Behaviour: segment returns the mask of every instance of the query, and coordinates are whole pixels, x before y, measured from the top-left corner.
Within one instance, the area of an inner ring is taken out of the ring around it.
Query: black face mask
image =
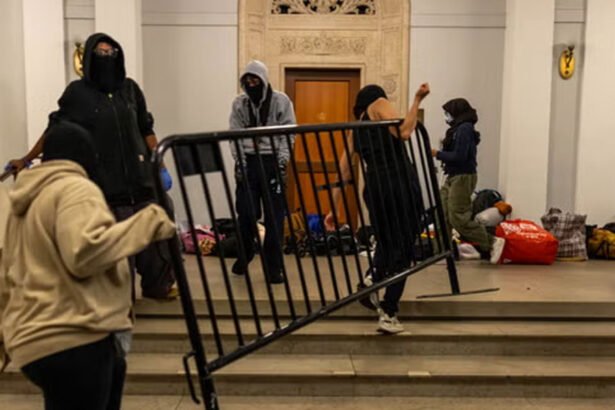
[[[92,61],[93,65],[92,70],[92,81],[104,92],[113,92],[119,89],[123,83],[124,79],[121,75],[117,66],[118,62],[116,58],[108,56],[102,56],[94,55]]]
[[[256,105],[257,105],[261,102],[263,95],[263,86],[259,85],[251,87],[246,85],[245,90],[251,101]]]

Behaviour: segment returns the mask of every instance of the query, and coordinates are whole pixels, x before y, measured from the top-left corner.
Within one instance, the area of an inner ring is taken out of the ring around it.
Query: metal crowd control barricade
[[[303,230],[303,251],[296,246],[288,248],[282,264],[283,284],[271,284],[267,282],[266,261],[261,239],[255,235],[256,256],[245,275],[231,274],[231,264],[236,260],[225,255],[222,245],[215,256],[203,256],[198,245],[195,255],[182,255],[178,238],[169,241],[182,306],[192,348],[184,357],[184,367],[193,399],[198,403],[189,364],[190,358],[195,360],[198,384],[207,410],[220,409],[212,377],[216,371],[280,338],[378,290],[408,277],[441,260],[446,259],[452,295],[461,295],[449,235],[443,226],[444,216],[428,134],[420,122],[413,136],[402,144],[393,144],[387,134],[392,130],[399,132],[400,121],[386,121],[297,126],[268,127],[219,132],[170,136],[161,142],[152,160],[157,164],[173,162],[182,203],[175,204],[177,214],[184,212],[189,226],[188,235],[194,244],[199,243],[194,225],[204,223],[214,226],[215,219],[223,216],[231,220],[239,255],[245,248],[238,225],[233,188],[236,172],[245,181],[246,169],[235,167],[229,152],[231,144],[239,149],[240,142],[249,141],[255,146],[256,175],[252,175],[261,186],[284,185],[284,176],[277,166],[274,177],[266,178],[265,155],[277,156],[281,144],[298,145],[295,149],[304,151],[305,161],[299,165],[293,155],[286,168],[300,182],[295,187],[300,209],[292,209],[284,194],[284,209],[287,240],[294,241]],[[370,250],[365,250],[352,238],[342,250],[344,240],[337,214],[350,215],[349,208],[352,202],[356,205],[357,221],[355,228],[387,222],[368,220],[368,210],[362,201],[386,201],[387,195],[377,191],[385,188],[392,192],[409,192],[406,186],[392,186],[393,183],[418,185],[421,199],[404,208],[381,203],[387,211],[389,231],[375,235],[396,235],[409,228],[399,221],[413,220],[418,227],[412,249],[406,250],[418,256],[410,265],[398,272],[392,272],[369,287],[358,287],[374,263]],[[353,139],[368,134],[376,138],[368,138],[371,150],[390,159],[383,165],[401,178],[378,180],[378,190],[370,189],[362,199],[359,188],[370,171],[364,161],[358,161],[358,166],[349,168],[349,177],[344,178],[340,164],[343,155],[353,149]],[[323,219],[309,225],[309,207],[321,216],[332,207],[333,189],[341,188],[340,212],[334,212],[337,231],[325,234]],[[222,336],[219,323],[222,317],[232,322],[232,338]],[[265,215],[272,205],[271,190],[264,189],[261,201]],[[160,202],[170,211],[169,199],[163,193],[160,179],[156,178]],[[212,231],[217,243],[223,243],[222,233],[215,226]],[[207,350],[202,341],[205,333],[214,340]],[[334,167],[324,167],[327,155],[333,155]],[[196,300],[204,300],[204,312],[199,309]],[[259,151],[262,146],[270,147],[266,154]],[[331,241],[323,240],[316,235],[327,235]],[[251,196],[252,207],[260,200]],[[300,167],[305,177],[299,180]]]

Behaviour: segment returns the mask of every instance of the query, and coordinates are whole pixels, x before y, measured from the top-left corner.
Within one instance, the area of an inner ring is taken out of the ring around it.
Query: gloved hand
[[[170,174],[166,168],[161,168],[160,171],[160,175],[164,191],[169,191],[172,187],[173,182]]]
[[[24,158],[20,158],[22,159],[15,159],[11,160],[5,165],[4,170],[5,171],[13,170],[17,173],[21,171],[22,169],[31,167],[32,162]]]

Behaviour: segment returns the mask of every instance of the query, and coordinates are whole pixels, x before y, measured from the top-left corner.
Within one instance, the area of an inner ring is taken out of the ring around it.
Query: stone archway
[[[376,83],[382,85],[392,102],[401,112],[405,112],[408,102],[410,0],[239,0],[239,71],[252,59],[258,59],[266,63],[270,72],[270,81],[275,88],[283,90],[286,68],[336,68],[357,69],[361,70],[361,84]]]

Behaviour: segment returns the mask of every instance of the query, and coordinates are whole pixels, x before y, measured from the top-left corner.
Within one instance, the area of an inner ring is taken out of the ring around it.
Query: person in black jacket
[[[417,89],[413,102],[398,128],[392,127],[386,133],[379,129],[355,129],[349,140],[350,149],[342,154],[339,165],[343,181],[351,179],[350,158],[357,153],[365,167],[363,196],[377,240],[373,263],[362,285],[368,286],[409,269],[415,262],[413,246],[420,232],[420,220],[424,213],[424,209],[419,182],[405,147],[405,141],[410,139],[418,121],[418,112],[420,104],[430,92],[429,84],[425,83]],[[353,110],[356,119],[362,121],[380,121],[398,119],[400,116],[381,86],[373,84],[362,88],[357,95]],[[367,308],[377,310],[379,317],[378,330],[383,333],[394,334],[402,332],[404,329],[397,316],[406,278],[387,286],[383,299],[379,302],[377,291],[361,302]],[[334,205],[325,217],[325,228],[329,231],[336,230],[334,213],[339,209],[341,189],[337,186],[332,193]]]
[[[119,43],[105,33],[91,34],[85,43],[83,61],[83,78],[70,83],[58,101],[59,109],[50,114],[48,128],[63,120],[73,121],[91,132],[101,165],[100,178],[95,182],[100,186],[111,209],[119,221],[126,219],[154,201],[154,184],[149,156],[158,143],[153,128],[153,117],[147,110],[145,98],[140,88],[134,80],[126,77],[123,51]],[[177,296],[170,259],[165,247],[159,244],[154,244],[131,259],[131,267],[141,275],[142,296],[158,299],[173,298]],[[42,153],[46,132],[24,158],[10,161],[7,166],[17,173]],[[166,190],[170,189],[172,182],[167,169],[163,168],[160,173]]]
[[[441,196],[446,220],[446,224],[449,229],[454,229],[467,241],[477,243],[481,251],[490,253],[490,263],[498,264],[506,241],[488,234],[484,227],[472,219],[472,205],[471,196],[477,184],[477,146],[480,141],[480,133],[474,129],[478,119],[476,111],[466,99],[458,98],[449,101],[443,105],[445,120],[449,126],[442,144],[442,150],[432,149],[432,155],[443,163],[444,172],[447,176],[445,183],[441,188]]]

